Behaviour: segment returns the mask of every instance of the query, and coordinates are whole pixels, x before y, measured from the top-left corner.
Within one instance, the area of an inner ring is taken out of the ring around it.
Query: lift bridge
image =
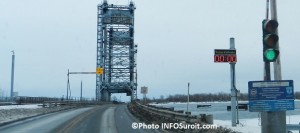
[[[106,0],[104,0],[103,3],[98,5],[97,36],[97,68],[103,69],[103,74],[96,76],[96,99],[103,101],[110,101],[111,93],[125,93],[129,96],[131,96],[131,101],[137,97],[137,76],[136,61],[137,45],[134,44],[134,16],[135,6],[133,2],[131,2],[126,6],[122,5],[118,5],[108,4]]]

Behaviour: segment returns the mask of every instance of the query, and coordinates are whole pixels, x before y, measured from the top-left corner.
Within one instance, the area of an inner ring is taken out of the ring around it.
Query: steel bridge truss
[[[132,1],[128,6],[112,5],[108,5],[107,1],[105,0],[102,4],[98,5],[97,45],[97,68],[103,68],[104,71],[102,75],[96,75],[96,99],[103,101],[110,101],[110,97],[112,93],[126,93],[129,97],[130,95],[132,100],[136,98],[137,84],[137,76],[136,61],[137,45],[134,44],[134,13],[135,7]]]

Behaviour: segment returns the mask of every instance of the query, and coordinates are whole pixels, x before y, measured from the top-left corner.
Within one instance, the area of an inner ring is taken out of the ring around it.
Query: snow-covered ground
[[[29,109],[42,108],[41,106],[37,106],[42,104],[30,104],[28,105],[14,105],[4,106],[0,106],[0,110],[13,109]]]
[[[14,105],[4,106],[0,106],[0,125],[10,122],[26,118],[36,116],[45,114],[62,110],[71,109],[69,108],[74,108],[74,106],[66,106],[50,107],[44,108],[35,104],[31,104],[33,105]]]
[[[256,119],[240,119],[240,124],[235,127],[232,127],[231,125],[231,121],[218,120],[214,120],[214,124],[217,124],[219,126],[226,127],[238,132],[245,133],[261,133],[261,122],[259,118],[254,118]],[[286,117],[286,123],[289,124],[299,124],[300,120],[300,115],[291,115]]]

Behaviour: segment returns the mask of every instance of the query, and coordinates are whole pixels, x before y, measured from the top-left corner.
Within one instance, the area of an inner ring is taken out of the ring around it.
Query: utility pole
[[[11,75],[11,94],[10,96],[12,101],[13,98],[13,94],[14,82],[14,71],[15,59],[15,55],[14,51],[10,51],[13,53],[12,56],[12,62]]]
[[[230,67],[231,79],[231,103],[232,119],[232,126],[235,127],[237,123],[237,94],[235,84],[236,83],[235,80],[235,63],[230,63]],[[235,50],[235,43],[234,38],[230,38],[230,48],[228,49]]]
[[[69,75],[70,73],[68,68],[68,75],[67,73],[68,78],[67,83],[67,91],[66,100],[70,99],[69,98],[69,94],[68,96],[69,92],[70,84],[69,79]]]

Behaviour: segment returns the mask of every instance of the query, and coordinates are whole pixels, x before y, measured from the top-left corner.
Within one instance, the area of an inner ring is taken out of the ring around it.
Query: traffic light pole
[[[280,54],[279,54],[276,61],[274,63],[274,79],[277,80],[282,80],[281,69],[281,67]],[[271,0],[271,19],[276,20],[277,20],[277,7],[276,0]],[[279,42],[278,44],[277,42],[276,49],[280,50],[279,46]],[[277,36],[278,34],[278,29],[276,32]]]
[[[261,120],[262,130],[261,128],[262,133],[282,133],[286,132],[286,112],[284,111],[277,111],[275,112],[270,111],[266,112],[261,112]],[[281,69],[280,56],[279,54],[275,63],[274,61],[274,79],[277,80],[282,80],[281,73]],[[277,20],[277,13],[276,4],[276,0],[270,0],[271,10],[271,20]],[[271,80],[270,63],[271,62],[265,62],[265,72],[264,79],[265,81],[269,81]],[[277,48],[279,51],[279,43],[277,43]],[[278,30],[277,29],[276,34],[278,34]]]
[[[265,74],[264,77],[265,82],[266,81],[270,81],[271,79],[270,66],[270,62],[265,62],[264,67]]]
[[[261,126],[262,124],[261,132],[264,133],[282,133],[286,132],[286,112],[284,111],[269,111],[265,112],[261,112]],[[264,79],[265,81],[269,81],[271,80],[270,63],[271,62],[265,62],[265,72]]]

